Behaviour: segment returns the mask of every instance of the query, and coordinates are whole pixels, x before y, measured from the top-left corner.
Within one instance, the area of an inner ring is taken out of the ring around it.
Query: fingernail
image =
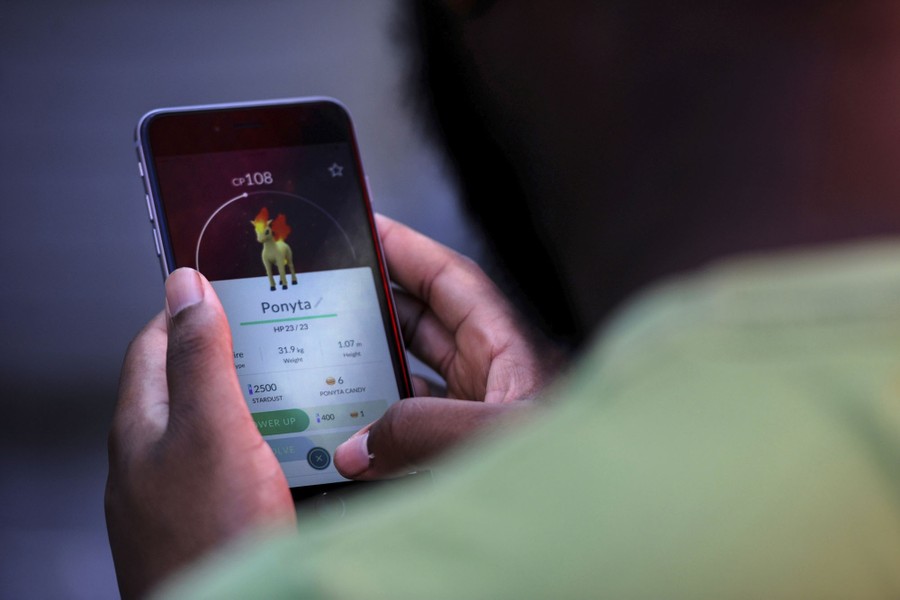
[[[364,434],[353,436],[336,448],[335,453],[335,463],[340,465],[340,470],[345,476],[352,477],[356,476],[367,470],[374,455],[369,453],[368,446],[368,438],[369,434],[367,430]]]
[[[180,268],[170,274],[166,281],[166,306],[169,315],[173,317],[185,309],[202,301],[204,295],[202,283],[198,272],[188,268]]]

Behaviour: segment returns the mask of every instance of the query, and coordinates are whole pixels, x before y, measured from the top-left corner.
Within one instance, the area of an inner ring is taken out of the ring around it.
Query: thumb
[[[223,309],[210,283],[194,269],[182,268],[173,272],[166,281],[166,305],[168,336],[166,371],[169,396],[169,427],[185,427],[191,435],[202,432],[226,432],[234,418],[246,417],[246,404],[232,401],[243,398],[234,368],[230,329]]]
[[[392,405],[381,418],[358,432],[335,450],[334,465],[342,475],[352,479],[369,480],[398,475],[424,468],[438,455],[509,414],[519,411],[520,403],[494,404],[451,399],[414,397],[402,400]]]

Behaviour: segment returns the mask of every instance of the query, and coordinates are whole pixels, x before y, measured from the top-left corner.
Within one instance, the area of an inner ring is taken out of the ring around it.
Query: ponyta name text
[[[294,302],[273,303],[265,302],[266,301],[261,302],[261,309],[263,314],[289,313],[294,314],[299,311],[311,310],[312,306],[310,302],[305,300],[298,300]]]

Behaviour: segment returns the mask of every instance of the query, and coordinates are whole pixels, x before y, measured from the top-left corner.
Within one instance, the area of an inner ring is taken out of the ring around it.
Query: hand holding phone
[[[166,282],[166,309],[149,322],[130,344],[123,363],[117,402],[109,438],[109,470],[105,500],[107,528],[122,598],[141,597],[159,581],[236,537],[263,527],[289,532],[296,519],[295,506],[278,460],[267,448],[247,412],[230,351],[228,322],[211,285],[192,269],[178,269]]]
[[[360,448],[358,437],[343,446],[363,450],[363,470],[346,474],[364,479],[396,474],[398,469],[446,449],[506,412],[512,401],[533,396],[543,383],[554,352],[536,353],[514,317],[513,310],[486,276],[472,262],[400,224],[381,219],[398,282],[410,292],[402,294],[403,316],[414,351],[445,378],[452,396],[481,402],[427,398],[396,402],[410,387],[387,277],[348,120],[341,108],[319,100],[296,102],[155,111],[143,119],[138,133],[139,155],[157,251],[166,276],[179,266],[192,266],[214,275],[212,285],[186,268],[166,281],[168,314],[160,314],[134,339],[126,356],[110,439],[110,466],[106,502],[110,541],[123,595],[139,595],[173,571],[253,526],[288,527],[295,515],[291,497],[332,498],[341,479],[325,452],[379,414],[384,398],[389,408],[369,429],[371,440]],[[358,386],[379,392],[368,397],[331,370],[336,367],[307,361],[307,348],[322,342],[337,342],[345,368],[356,364],[375,384]],[[354,176],[336,197],[316,194],[316,207],[298,189],[330,190],[328,177],[307,185],[307,174],[322,176],[322,166],[331,179]],[[366,321],[354,324],[364,335],[280,326],[340,322],[332,313]],[[304,439],[334,434],[323,452],[302,454]],[[332,216],[319,233],[309,225],[323,214],[321,201]],[[354,423],[348,427],[334,424],[342,410]],[[347,236],[327,233],[336,221]],[[295,380],[311,381],[307,397]],[[216,292],[227,298],[224,317]],[[295,211],[300,202],[307,208],[306,219]],[[353,361],[372,355],[390,360]],[[372,451],[380,457],[370,466],[367,459]],[[258,443],[261,431],[272,450]],[[286,335],[302,337],[300,341],[282,341]],[[312,411],[317,402],[330,412]],[[235,194],[230,188],[256,188]],[[303,242],[316,241],[312,251]]]
[[[436,399],[424,381],[417,381],[417,396],[395,404],[374,424],[338,448],[335,458],[344,474],[355,479],[371,480],[430,465],[435,457],[474,438],[493,425],[526,415],[522,409],[535,403],[523,401],[534,400],[561,365],[563,357],[557,348],[524,325],[513,306],[484,272],[473,261],[426,236],[384,216],[376,217],[393,280],[400,286],[395,293],[401,323],[410,351],[441,376],[446,387]]]

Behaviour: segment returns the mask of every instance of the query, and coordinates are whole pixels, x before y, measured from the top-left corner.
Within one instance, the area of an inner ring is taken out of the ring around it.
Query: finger
[[[545,359],[542,364],[537,364],[524,340],[509,344],[506,351],[500,352],[502,337],[495,334],[493,350],[490,344],[477,341],[469,346],[477,345],[478,356],[471,360],[455,362],[456,368],[447,367],[457,354],[466,351],[457,342],[455,336],[448,332],[432,312],[419,301],[401,291],[396,291],[395,302],[407,349],[427,365],[441,374],[454,385],[444,386],[441,392],[422,392],[416,387],[416,396],[438,396],[465,399],[477,399],[487,402],[506,401],[533,396],[542,385],[543,373],[552,370],[554,362],[551,350],[545,351]],[[471,334],[472,329],[477,329],[477,324],[473,323],[468,329],[459,332],[460,337]],[[495,320],[491,325],[500,326]]]
[[[447,392],[446,385],[430,378],[415,374],[411,376],[413,384],[414,396],[419,397],[447,397]]]
[[[417,232],[385,217],[379,216],[378,225],[392,278],[412,296],[412,302],[403,300],[398,306],[408,347],[449,383],[448,392],[455,397],[488,400],[486,387],[496,357],[510,354],[511,349],[527,349],[528,345],[511,305],[492,282],[474,262]],[[505,382],[494,382],[493,388],[500,392],[490,396],[491,401],[518,397],[518,390],[504,387]]]
[[[427,306],[423,302],[401,290],[395,290],[394,295],[396,308],[402,331],[406,348],[427,365],[438,372],[442,372],[447,362],[457,350],[454,334],[447,329]]]
[[[363,480],[377,479],[405,473],[427,467],[431,460],[463,439],[468,438],[507,417],[520,412],[525,403],[509,404],[487,404],[437,398],[409,398],[396,403],[377,421],[357,433],[335,450],[334,461],[336,468],[345,477]]]
[[[377,224],[392,279],[402,286],[405,290],[428,306],[448,331],[455,332],[463,321],[468,319],[485,320],[499,317],[508,318],[511,307],[499,290],[480,268],[470,259],[423,235],[399,223],[381,215],[377,215]]]
[[[249,418],[234,368],[230,329],[223,309],[212,287],[206,279],[194,269],[177,269],[166,281],[166,298],[168,321],[167,375],[169,402],[169,428],[174,431],[179,430],[195,439],[212,439],[222,435],[239,432]]]
[[[111,456],[117,456],[124,451],[149,444],[158,439],[165,429],[168,418],[168,398],[165,361],[166,357],[167,333],[164,313],[160,312],[155,318],[151,320],[133,340],[129,346],[124,359],[119,385],[117,402],[111,426],[109,443]]]

